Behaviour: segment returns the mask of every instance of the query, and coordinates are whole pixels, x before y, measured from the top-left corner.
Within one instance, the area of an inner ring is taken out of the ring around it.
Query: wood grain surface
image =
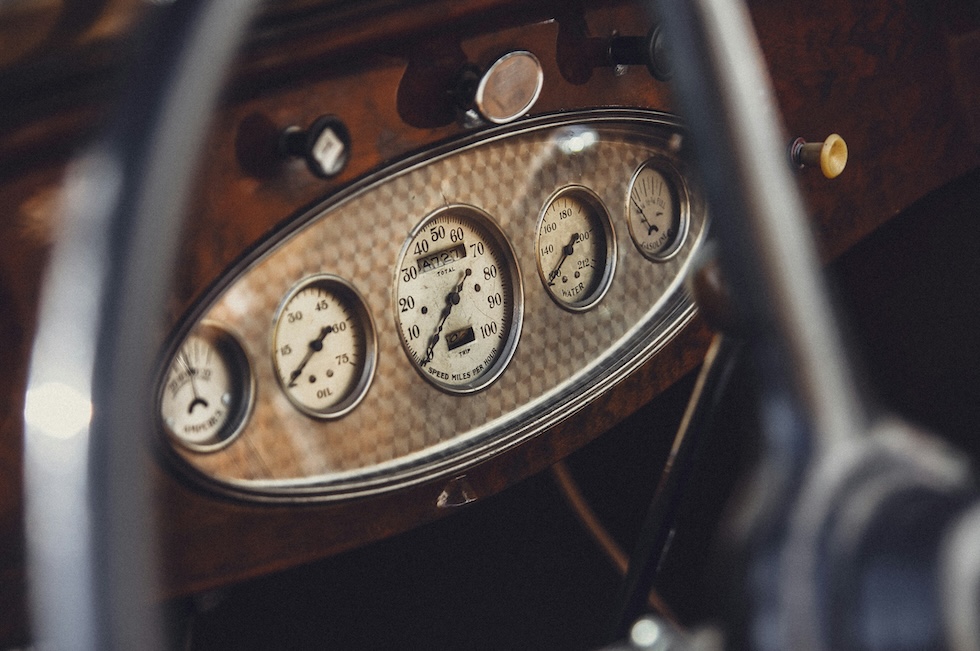
[[[556,50],[560,31],[593,36],[646,33],[651,21],[633,4],[604,4],[584,9],[577,3],[474,0],[463,2],[429,2],[372,13],[381,3],[366,3],[362,12],[342,8],[346,3],[293,3],[261,17],[205,145],[169,313],[174,321],[243,249],[298,210],[377,166],[462,131],[443,98],[430,95],[463,60],[483,67],[504,51],[523,47],[536,53],[544,65],[546,83],[534,113],[593,106],[637,106],[671,110],[669,85],[652,80],[644,68],[593,67],[589,54]],[[797,135],[816,141],[835,131],[847,140],[851,158],[841,178],[829,182],[812,169],[799,174],[825,260],[837,256],[924,195],[976,167],[980,159],[975,58],[978,27],[948,14],[946,3],[757,0],[750,4],[787,127],[787,143]],[[40,282],[49,245],[58,228],[57,196],[67,161],[103,119],[130,43],[127,30],[104,30],[105,39],[74,39],[37,55],[39,69],[24,57],[0,69],[0,87],[17,89],[0,102],[0,331],[0,597],[0,645],[25,638],[21,467],[23,394]],[[287,567],[388,536],[449,513],[434,506],[444,483],[347,505],[298,507],[250,506],[198,493],[155,466],[165,595],[183,594]],[[698,321],[655,358],[609,394],[548,433],[467,473],[466,479],[476,496],[490,495],[554,462],[596,437],[699,364],[710,335]],[[354,136],[353,157],[343,175],[330,182],[315,179],[298,163],[276,161],[270,138],[285,125],[306,126],[325,112],[341,116]],[[77,66],[58,70],[57,62],[75,59]]]

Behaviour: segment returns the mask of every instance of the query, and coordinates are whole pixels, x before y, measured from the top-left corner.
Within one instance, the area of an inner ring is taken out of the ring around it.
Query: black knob
[[[611,65],[645,65],[652,76],[661,81],[669,81],[672,75],[672,71],[668,57],[661,27],[657,25],[652,28],[646,36],[625,36],[615,35],[609,39],[608,56]]]
[[[316,119],[305,131],[295,126],[288,127],[282,131],[280,138],[280,151],[284,156],[303,158],[312,174],[320,178],[329,178],[337,175],[344,169],[350,157],[351,141],[349,130],[339,118],[333,115],[324,115]]]

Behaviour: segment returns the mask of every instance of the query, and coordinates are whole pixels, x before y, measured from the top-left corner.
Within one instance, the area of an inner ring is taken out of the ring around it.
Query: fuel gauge
[[[678,251],[686,236],[688,228],[689,212],[686,190],[682,179],[665,160],[651,159],[642,164],[634,174],[629,187],[626,210],[630,234],[638,250],[650,261],[665,261]]]
[[[229,444],[239,432],[251,407],[253,382],[247,358],[241,346],[235,338],[221,327],[211,323],[203,323],[188,336],[175,355],[165,379],[160,400],[160,412],[164,428],[171,437],[186,447],[196,451],[212,451]]]

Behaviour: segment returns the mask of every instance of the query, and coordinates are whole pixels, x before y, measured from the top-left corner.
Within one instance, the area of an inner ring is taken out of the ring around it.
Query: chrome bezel
[[[481,77],[474,95],[473,103],[480,115],[489,122],[500,125],[510,123],[524,115],[532,108],[537,101],[543,88],[544,75],[542,66],[539,59],[532,53],[526,50],[516,50],[505,54],[492,63]],[[498,114],[493,111],[488,104],[488,89],[491,79],[511,60],[517,58],[528,59],[534,67],[534,73],[532,78],[528,80],[532,82],[533,88],[526,100],[519,109],[506,113]]]

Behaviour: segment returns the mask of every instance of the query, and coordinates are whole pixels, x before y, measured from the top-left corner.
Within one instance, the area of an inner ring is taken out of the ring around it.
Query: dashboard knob
[[[847,144],[837,133],[829,135],[823,142],[807,142],[802,138],[798,138],[791,144],[790,154],[793,164],[802,168],[808,166],[819,166],[825,177],[829,179],[835,178],[841,174],[846,166],[848,155]]]
[[[614,35],[609,39],[608,54],[609,63],[614,66],[629,65],[645,65],[652,76],[660,81],[669,81],[672,75],[672,71],[665,44],[663,32],[660,26],[656,25],[650,30],[646,36],[626,36]]]
[[[339,118],[333,115],[323,115],[318,118],[305,130],[295,126],[288,127],[282,131],[280,138],[280,151],[285,156],[301,158],[305,161],[311,173],[320,178],[330,178],[340,173],[346,165],[350,157],[351,141],[349,130]]]

